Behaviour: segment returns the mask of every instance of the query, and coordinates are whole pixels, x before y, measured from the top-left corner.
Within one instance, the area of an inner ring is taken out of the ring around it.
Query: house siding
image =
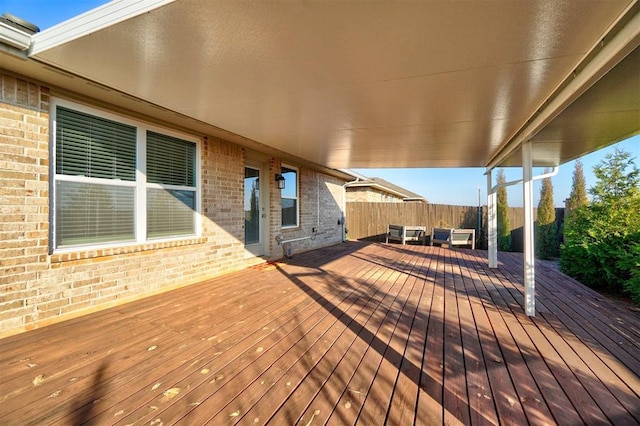
[[[373,188],[367,187],[350,187],[352,188],[347,188],[346,192],[347,202],[403,202],[403,199],[399,197],[390,194]]]
[[[299,191],[298,198],[300,207],[299,226],[295,228],[282,229],[281,224],[282,218],[280,208],[281,204],[280,191],[273,185],[270,195],[272,200],[276,200],[271,204],[270,241],[270,250],[273,258],[281,258],[284,254],[285,247],[276,241],[276,236],[281,235],[284,241],[298,239],[301,240],[285,243],[291,254],[298,253],[321,247],[338,243],[342,241],[343,203],[344,192],[342,186],[345,181],[309,169],[299,168]],[[282,165],[280,161],[273,159],[270,163],[270,176],[280,172]],[[312,232],[314,228],[318,229],[316,233]]]
[[[244,149],[238,145],[211,137],[202,137],[200,146],[201,236],[172,241],[50,253],[50,132],[49,125],[50,95],[47,87],[0,71],[0,337],[23,331],[189,284],[242,268],[249,263],[245,260],[243,218]],[[277,246],[275,236],[282,232],[287,238],[310,234],[311,228],[318,223],[317,210],[318,190],[323,207],[318,234],[314,240],[301,241],[293,250],[301,251],[341,242],[341,227],[336,224],[341,215],[342,181],[301,167],[300,172],[300,227],[292,230],[281,231],[280,197],[274,181],[270,185],[270,224],[271,258],[276,259],[282,256],[282,248]],[[271,158],[269,165],[271,175],[281,167],[280,159]]]

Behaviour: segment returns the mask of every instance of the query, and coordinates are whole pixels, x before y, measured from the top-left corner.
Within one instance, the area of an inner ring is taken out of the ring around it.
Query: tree
[[[638,197],[640,190],[640,170],[637,169],[631,154],[621,150],[616,149],[613,154],[607,155],[603,161],[594,167],[594,174],[597,179],[596,185],[589,191],[593,197],[594,203],[609,206],[616,208],[630,200]],[[631,170],[627,172],[630,167]]]
[[[497,191],[497,226],[498,246],[498,250],[503,251],[511,251],[511,231],[508,210],[507,191],[505,186],[500,186]],[[500,185],[506,183],[506,180],[503,169],[499,169],[497,177],[497,184]]]
[[[592,196],[592,203],[576,208],[566,221],[565,232],[566,243],[562,246],[561,263],[562,270],[589,286],[617,293],[627,292],[640,304],[640,173],[629,153],[616,149],[615,152],[606,156],[604,160],[593,169],[597,180],[595,186],[589,191]]]
[[[582,163],[580,160],[576,160],[573,175],[572,186],[570,196],[567,202],[567,208],[569,211],[574,210],[588,203],[586,188],[586,184],[584,176]],[[565,213],[565,217],[569,215]]]
[[[537,214],[536,251],[539,258],[544,259],[548,259],[557,255],[558,242],[555,209],[553,201],[553,186],[550,177],[543,179],[541,190]]]

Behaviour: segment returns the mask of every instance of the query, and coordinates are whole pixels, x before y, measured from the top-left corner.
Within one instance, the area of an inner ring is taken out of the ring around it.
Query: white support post
[[[497,221],[496,206],[497,196],[496,191],[493,190],[492,185],[492,170],[490,169],[486,172],[487,178],[487,218],[488,258],[489,268],[497,268]]]
[[[533,205],[533,187],[532,164],[532,145],[531,141],[527,141],[522,146],[523,190],[524,226],[524,275],[525,297],[524,303],[527,316],[535,316],[535,253],[534,230]]]

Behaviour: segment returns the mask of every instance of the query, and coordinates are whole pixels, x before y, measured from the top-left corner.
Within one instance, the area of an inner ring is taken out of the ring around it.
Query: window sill
[[[282,226],[281,229],[283,231],[294,231],[299,230],[302,228],[298,225],[294,226]]]
[[[157,250],[184,246],[201,244],[205,242],[207,238],[199,237],[188,238],[161,242],[151,242],[143,244],[138,244],[114,247],[80,249],[66,252],[54,253],[51,256],[51,260],[52,266],[66,262],[76,261],[128,254],[137,253],[153,250]]]

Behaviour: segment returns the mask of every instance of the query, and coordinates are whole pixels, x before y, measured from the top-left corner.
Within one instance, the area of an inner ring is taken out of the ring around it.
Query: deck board
[[[412,301],[415,306],[415,314],[410,325],[410,330],[407,334],[408,339],[398,372],[397,380],[393,388],[393,394],[389,402],[389,409],[386,415],[386,419],[389,424],[413,424],[415,419],[415,408],[417,403],[419,382],[424,348],[426,341],[428,314],[430,310],[431,295],[427,293],[433,288],[423,280],[429,268],[430,260],[424,256],[416,263],[416,268],[413,272],[414,288],[415,292]]]
[[[451,416],[465,424],[470,424],[469,404],[465,366],[462,339],[463,329],[458,306],[458,297],[455,287],[455,277],[460,275],[454,275],[450,256],[446,256],[443,263],[444,288],[445,292],[444,309],[446,314],[444,332],[444,384],[443,405],[445,413],[444,419],[445,423],[451,422]],[[453,253],[448,250],[447,255]]]
[[[487,370],[487,365],[482,353],[482,348],[474,318],[473,309],[473,299],[475,289],[469,272],[463,275],[467,265],[459,264],[454,266],[455,285],[458,296],[458,305],[462,337],[462,343],[464,350],[467,381],[467,389],[469,401],[470,419],[470,424],[489,425],[499,424],[494,402],[491,396],[491,387]]]
[[[309,393],[295,391],[299,389],[304,389],[304,381],[323,359],[335,360],[334,356],[339,357],[343,355],[346,348],[340,349],[336,353],[336,348],[341,348],[341,341],[353,341],[355,334],[350,340],[347,336],[352,322],[346,319],[353,314],[356,318],[364,309],[356,303],[368,273],[373,269],[373,265],[365,265],[357,271],[345,271],[345,275],[353,285],[354,290],[346,297],[350,302],[348,307],[324,333],[319,340],[315,342],[303,356],[298,357],[286,370],[276,383],[262,394],[261,399],[268,401],[284,401],[288,399],[293,399],[294,395],[304,395]],[[238,416],[238,421],[245,419],[251,419],[255,422],[265,421],[276,414],[278,405],[262,404],[255,403],[243,416]],[[313,374],[313,378],[317,381],[320,375]],[[217,419],[213,418],[210,423],[215,424]],[[363,282],[356,283],[361,277]]]
[[[287,261],[256,266],[239,272],[0,340],[0,425],[47,424],[304,424],[523,424],[640,424],[640,314],[612,301],[540,262],[536,264],[537,316],[529,319],[522,309],[522,255],[514,253],[499,253],[499,269],[488,269],[485,251],[351,242],[299,255]]]

